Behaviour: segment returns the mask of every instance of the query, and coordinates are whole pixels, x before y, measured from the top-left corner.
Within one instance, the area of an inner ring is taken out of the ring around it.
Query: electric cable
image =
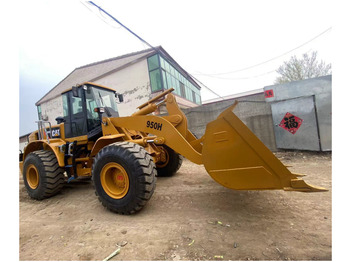
[[[156,50],[153,46],[139,36],[127,27],[114,17],[106,11],[97,5],[93,2],[92,1],[88,1],[88,3],[89,3],[97,8],[108,16],[113,20],[123,27],[124,28],[129,32],[139,39],[140,41],[144,43],[151,48],[155,50]]]
[[[154,50],[158,52],[158,50],[150,44],[135,33],[130,29],[123,24],[118,20],[106,11],[97,5],[93,2],[91,1],[89,1],[87,2],[94,6],[107,15],[113,20],[123,27],[124,28],[129,32],[139,39],[140,41],[148,46]],[[200,81],[188,73],[190,76],[211,92],[217,96],[224,100],[224,98],[205,85]]]
[[[88,6],[83,3],[85,1],[80,1],[81,4],[85,6],[83,7],[85,7],[91,12],[95,15],[102,21],[109,26],[115,29],[119,29],[122,27],[116,27],[110,24],[103,15],[100,9],[99,12],[100,15],[97,14],[91,10]]]
[[[258,66],[262,65],[279,58],[300,48],[313,41],[319,37],[326,33],[332,29],[332,27],[330,27],[324,31],[306,42],[282,54],[272,58],[265,61],[251,66],[236,70],[222,73],[215,73],[211,74],[203,73],[195,74],[197,75],[214,76],[219,75],[223,75],[235,73],[247,70]]]
[[[262,74],[252,76],[244,77],[238,77],[234,78],[224,77],[208,75],[202,75],[205,76],[218,79],[227,80],[244,80],[257,78],[273,73],[277,72],[275,71],[277,70],[273,70]]]

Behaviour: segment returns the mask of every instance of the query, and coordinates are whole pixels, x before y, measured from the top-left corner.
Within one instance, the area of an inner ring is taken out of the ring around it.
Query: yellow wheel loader
[[[117,94],[113,89],[89,82],[85,82],[62,93],[64,116],[56,118],[57,125],[51,126],[50,122],[38,121],[38,130],[29,135],[29,142],[20,158],[20,168],[23,175],[24,183],[30,197],[40,200],[54,195],[59,192],[65,182],[84,177],[91,177],[94,185],[96,194],[103,205],[113,212],[124,214],[131,214],[143,208],[155,190],[157,176],[171,176],[181,167],[182,156],[197,164],[203,164],[211,177],[222,186],[237,190],[263,190],[278,189],[307,192],[325,191],[325,189],[309,185],[296,174],[291,173],[273,154],[240,120],[233,112],[237,102],[220,114],[216,120],[208,124],[204,136],[198,139],[188,130],[186,117],[177,104],[171,88],[138,107],[138,111],[127,117],[119,117],[116,101],[117,97],[122,101],[122,96]],[[164,103],[169,114],[163,117],[152,114]]]

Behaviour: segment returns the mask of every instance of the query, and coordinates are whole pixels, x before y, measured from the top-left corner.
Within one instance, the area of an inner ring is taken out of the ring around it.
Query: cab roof
[[[111,91],[116,92],[116,90],[109,87],[108,87],[98,84],[91,82],[84,82],[80,84],[75,85],[78,87],[80,87],[84,85],[89,85],[98,87],[104,89]],[[72,87],[66,90],[61,93],[62,94],[66,93],[72,90]]]

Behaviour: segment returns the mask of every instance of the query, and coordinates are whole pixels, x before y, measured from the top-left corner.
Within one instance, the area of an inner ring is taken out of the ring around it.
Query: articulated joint
[[[163,145],[165,142],[165,138],[161,137],[149,138],[150,137],[144,139],[146,143],[154,143],[158,145]]]

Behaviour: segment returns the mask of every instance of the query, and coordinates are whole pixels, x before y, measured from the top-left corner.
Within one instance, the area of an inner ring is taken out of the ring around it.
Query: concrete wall
[[[265,102],[264,93],[258,93],[258,94],[227,100],[207,104],[193,108],[183,109],[188,119],[188,124],[189,128],[198,138],[204,135],[207,123],[216,119],[218,115],[228,107],[233,104],[236,99],[240,102],[235,109],[234,112],[253,132],[270,150],[277,151],[273,129],[273,123],[271,113],[271,108],[269,104]]]
[[[273,96],[265,99],[267,102],[273,104],[280,103],[290,101],[297,98],[313,97],[316,113],[316,124],[313,124],[318,128],[315,132],[318,137],[321,151],[332,151],[332,75],[325,76],[277,85],[263,87],[265,91],[269,90],[273,90]],[[299,139],[298,135],[289,135],[290,144],[292,145]],[[294,108],[288,110],[294,110],[297,116],[299,108],[305,108],[301,105],[295,104]],[[279,118],[275,125],[275,133],[284,132],[284,130],[278,127]],[[273,109],[273,117],[280,113]],[[303,119],[305,124],[307,119]],[[309,139],[306,135],[305,140]],[[284,114],[287,112],[282,112]]]

